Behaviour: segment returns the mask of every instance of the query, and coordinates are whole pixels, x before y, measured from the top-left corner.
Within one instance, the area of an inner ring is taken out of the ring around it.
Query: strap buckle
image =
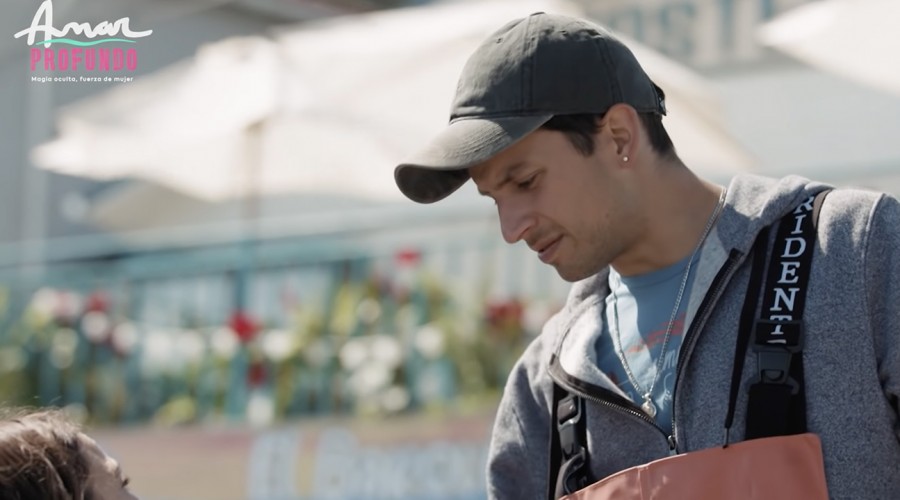
[[[791,364],[795,355],[802,355],[805,334],[802,320],[777,321],[760,319],[756,323],[756,332],[753,350],[757,353],[758,371],[753,383],[790,386],[792,395],[796,395],[799,391],[799,382],[789,375]]]
[[[586,450],[582,447],[572,457],[568,459],[561,465],[557,482],[557,498],[573,493],[586,487],[588,483],[586,475],[583,470],[587,462],[587,457]]]
[[[583,399],[570,395],[560,401],[557,408],[557,426],[560,439],[560,444],[564,455],[564,459],[568,460],[577,454],[579,448],[583,449],[579,444],[580,439],[577,433],[577,426],[582,418]]]
[[[757,354],[758,366],[758,372],[753,381],[754,384],[759,383],[765,384],[788,385],[791,387],[791,394],[796,395],[799,391],[799,384],[795,379],[790,376],[790,366],[793,358],[800,348],[790,348],[786,346],[774,345],[754,345],[753,348]]]

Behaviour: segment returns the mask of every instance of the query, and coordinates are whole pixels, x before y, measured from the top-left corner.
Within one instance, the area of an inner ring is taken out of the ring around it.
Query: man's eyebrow
[[[518,161],[506,167],[501,181],[496,185],[492,189],[485,191],[479,188],[478,193],[483,196],[490,196],[489,192],[498,190],[505,185],[511,181],[513,176],[515,172],[522,168],[526,163],[525,161]]]

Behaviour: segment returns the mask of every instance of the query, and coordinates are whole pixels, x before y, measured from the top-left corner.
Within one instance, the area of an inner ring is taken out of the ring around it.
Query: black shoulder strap
[[[757,374],[750,387],[746,428],[746,439],[795,434],[806,432],[806,408],[802,352],[804,340],[804,331],[802,318],[816,240],[818,215],[828,190],[810,197],[781,219],[770,257],[759,318],[752,325],[752,347],[757,356]],[[753,317],[759,292],[748,289],[739,337],[735,369],[743,361],[751,331],[746,316]],[[753,273],[762,273],[756,265]],[[758,277],[751,277],[751,282],[758,281]],[[729,416],[733,415],[733,409],[729,409]],[[735,385],[733,377],[732,392]]]
[[[559,403],[562,398],[568,395],[567,391],[554,382],[553,385],[553,398],[550,408],[551,415],[550,416],[549,464],[547,480],[547,500],[556,500],[556,490],[557,476],[562,462],[561,453],[561,446],[559,436],[557,420],[558,408]]]
[[[589,484],[588,458],[586,446],[586,424],[584,416],[584,399],[577,395],[570,393],[554,382],[553,389],[553,398],[550,447],[550,463],[548,477],[548,500],[554,500],[585,487]]]

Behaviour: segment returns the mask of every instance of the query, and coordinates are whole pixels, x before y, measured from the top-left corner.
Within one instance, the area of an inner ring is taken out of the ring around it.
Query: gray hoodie
[[[688,308],[687,328],[679,356],[673,406],[674,434],[669,437],[635,406],[624,405],[614,396],[621,393],[597,367],[594,345],[600,335],[608,270],[574,284],[565,307],[546,324],[541,335],[529,346],[509,376],[495,422],[488,463],[488,489],[491,499],[543,499],[547,496],[552,388],[551,377],[586,396],[587,442],[592,477],[596,478],[667,456],[725,444],[724,431],[739,320],[750,275],[750,251],[758,232],[801,203],[804,199],[827,186],[794,176],[778,180],[749,175],[736,177],[729,186],[724,211],[702,250]],[[888,195],[860,190],[836,189],[828,196],[822,208],[804,315],[805,331],[804,362],[808,429],[821,438],[830,497],[837,499],[900,499],[900,442],[898,438],[898,399],[900,395],[900,203]],[[747,353],[730,442],[743,440],[748,387],[758,364],[751,348]]]

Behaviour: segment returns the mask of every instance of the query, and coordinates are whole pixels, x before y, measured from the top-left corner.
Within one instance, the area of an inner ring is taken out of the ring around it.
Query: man
[[[471,178],[480,192],[496,201],[503,238],[510,243],[522,240],[565,279],[574,283],[566,306],[549,321],[512,370],[498,411],[488,464],[490,497],[507,499],[548,498],[559,485],[557,470],[572,464],[554,448],[560,447],[560,393],[578,396],[583,405],[571,421],[584,422],[583,484],[662,457],[744,441],[750,389],[760,376],[769,377],[757,349],[739,350],[738,335],[749,287],[756,237],[827,187],[793,176],[779,180],[739,175],[725,188],[699,179],[680,161],[660,121],[666,112],[663,91],[651,82],[629,50],[600,27],[582,20],[540,13],[508,23],[483,43],[470,58],[460,78],[448,128],[424,150],[396,168],[395,177],[401,191],[414,201],[429,203],[443,199]],[[800,426],[821,438],[828,490],[831,498],[892,499],[900,492],[900,445],[897,432],[900,370],[900,203],[884,194],[840,189],[832,191],[819,209],[814,256],[806,293],[800,361],[790,361],[791,377],[766,378],[795,401],[801,393]],[[795,283],[797,269],[789,263],[779,270],[781,281]],[[792,307],[797,292],[785,287],[780,298]],[[799,379],[806,394],[790,385]]]

